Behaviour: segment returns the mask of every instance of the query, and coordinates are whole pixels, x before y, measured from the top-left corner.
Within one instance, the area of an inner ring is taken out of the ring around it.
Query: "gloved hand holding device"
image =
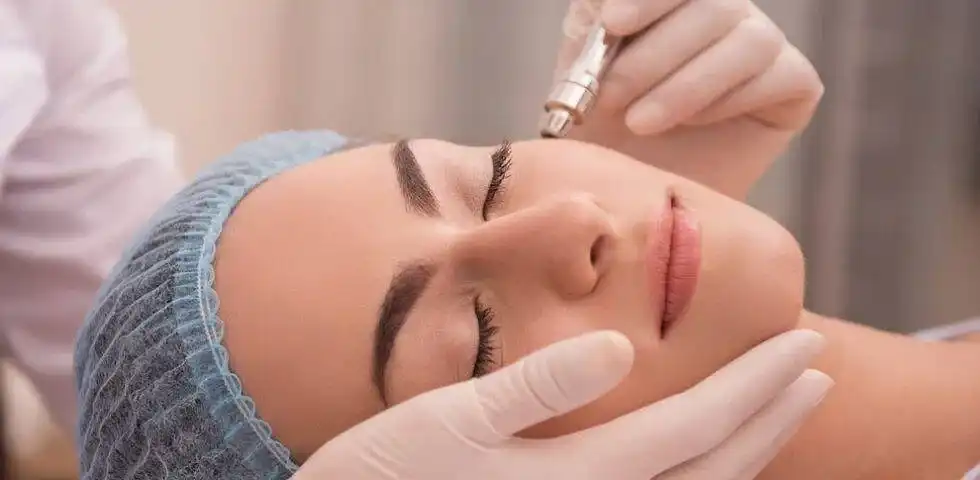
[[[552,345],[490,375],[425,393],[365,421],[326,444],[301,467],[294,480],[358,479],[363,480],[547,479],[580,480],[603,478],[622,480],[751,479],[768,463],[833,384],[827,375],[806,368],[824,342],[816,332],[799,330],[782,334],[756,347],[689,390],[599,426],[559,438],[540,440],[520,439],[520,430],[570,411],[597,398],[613,388],[629,372],[633,359],[633,347],[623,335],[607,331],[591,333]]]

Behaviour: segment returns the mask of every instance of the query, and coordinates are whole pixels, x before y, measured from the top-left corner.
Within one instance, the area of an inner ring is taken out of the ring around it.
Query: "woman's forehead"
[[[306,442],[323,441],[382,408],[370,380],[370,358],[377,311],[395,260],[405,248],[404,226],[392,224],[404,211],[399,202],[394,180],[385,162],[375,162],[354,149],[284,173],[256,189],[240,203],[224,227],[215,262],[217,292],[220,299],[220,314],[226,325],[225,341],[233,368],[277,434],[290,448],[301,451]],[[322,430],[314,440],[306,429],[308,424]],[[382,235],[388,227],[397,228],[400,235]],[[362,159],[357,169],[348,163]]]

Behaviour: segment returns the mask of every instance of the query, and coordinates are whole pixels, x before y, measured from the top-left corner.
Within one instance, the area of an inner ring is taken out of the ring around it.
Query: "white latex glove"
[[[824,344],[821,335],[811,331],[792,331],[765,342],[689,390],[602,425],[555,439],[531,440],[514,437],[521,430],[595,400],[618,384],[631,369],[634,352],[627,338],[614,332],[596,332],[554,344],[490,375],[423,394],[390,409],[343,433],[316,452],[293,478],[299,480],[355,479],[364,480],[549,479],[578,480],[608,478],[619,480],[680,479],[752,479],[768,463],[833,384],[828,376],[806,367]]]
[[[823,84],[809,60],[785,38],[783,31],[749,0],[573,0],[563,27],[566,38],[557,60],[556,75],[565,72],[580,50],[586,34],[594,23],[601,22],[609,31],[629,38],[610,66],[600,85],[596,106],[581,127],[571,129],[570,138],[601,144],[697,181],[736,198],[742,198],[799,131],[808,124],[823,93]]]

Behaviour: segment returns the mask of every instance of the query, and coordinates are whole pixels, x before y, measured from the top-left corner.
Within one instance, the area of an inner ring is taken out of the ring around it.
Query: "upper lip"
[[[647,241],[647,263],[653,307],[660,319],[659,325],[661,337],[683,316],[693,295],[699,269],[700,249],[700,240],[694,221],[680,203],[680,198],[673,192],[669,190],[665,207],[653,220]]]

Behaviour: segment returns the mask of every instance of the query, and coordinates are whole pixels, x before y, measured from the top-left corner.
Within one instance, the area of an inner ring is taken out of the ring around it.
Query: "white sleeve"
[[[0,201],[0,329],[15,363],[29,376],[62,426],[73,429],[76,412],[73,360],[74,339],[97,291],[122,249],[142,223],[181,183],[169,138],[152,131],[133,89],[122,30],[114,13],[102,2],[65,2],[59,13],[84,11],[88,27],[79,32],[101,32],[78,40],[75,45],[55,53],[70,57],[56,79],[39,55],[13,42],[0,43],[0,78],[22,80],[0,83],[0,147],[3,157],[3,183]],[[65,28],[63,23],[37,27]],[[79,48],[82,41],[88,41],[93,47]]]
[[[980,317],[923,330],[912,334],[916,337],[924,340],[935,341],[939,341],[948,340],[974,333],[980,333]]]
[[[13,145],[22,137],[33,121],[39,114],[48,97],[43,57],[35,50],[32,38],[22,23],[17,11],[9,2],[0,1],[0,162],[5,163]]]

